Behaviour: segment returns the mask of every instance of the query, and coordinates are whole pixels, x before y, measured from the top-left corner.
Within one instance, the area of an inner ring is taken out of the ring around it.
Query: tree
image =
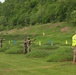
[[[70,15],[70,20],[69,21],[76,26],[76,10],[73,10]]]

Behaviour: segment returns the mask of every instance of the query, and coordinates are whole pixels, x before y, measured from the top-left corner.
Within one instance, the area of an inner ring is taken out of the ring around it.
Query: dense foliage
[[[9,29],[14,27],[18,27],[31,25],[40,24],[40,23],[42,24],[54,22],[60,22],[67,21],[73,23],[75,26],[76,20],[76,0],[5,0],[5,2],[4,3],[0,3],[0,30],[2,30],[6,28],[8,29],[9,27]]]

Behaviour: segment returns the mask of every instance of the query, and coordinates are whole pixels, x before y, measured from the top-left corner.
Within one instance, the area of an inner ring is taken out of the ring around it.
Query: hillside
[[[26,37],[27,36],[34,37],[32,38],[36,37],[34,38],[40,38],[42,40],[46,40],[44,39],[48,40],[51,39],[49,40],[54,40],[59,42],[63,42],[60,40],[66,41],[64,40],[68,40],[70,43],[71,45],[71,39],[74,34],[75,30],[76,32],[76,27],[68,24],[66,22],[62,22],[60,23],[51,23],[40,25],[31,26],[20,28],[22,29],[19,28],[18,30],[17,28],[9,30],[5,30],[0,32],[1,35],[5,35],[5,36],[10,35],[14,35],[18,36],[16,35],[20,36],[24,36],[22,38]],[[43,33],[45,33],[45,36],[43,36]]]
[[[23,41],[21,42],[21,49],[22,47],[22,43],[23,42],[25,37],[29,36],[31,38],[35,38],[36,40],[32,46],[36,46],[37,44],[38,47],[36,47],[37,51],[38,49],[39,45],[39,41],[43,42],[42,43],[42,44],[41,48],[44,49],[44,48],[48,50],[49,49],[51,49],[48,47],[52,47],[49,45],[52,45],[52,44],[56,46],[57,47],[63,48],[61,47],[65,46],[67,48],[71,48],[72,39],[72,35],[73,36],[76,29],[76,27],[70,25],[64,22],[60,22],[62,23],[50,23],[41,25],[31,26],[25,27],[20,29],[14,28],[16,29],[1,31],[0,33],[0,37],[2,37],[6,39],[6,41],[4,42],[8,43],[6,42],[13,40],[11,41],[17,40],[18,44],[19,45],[20,45],[19,41]],[[66,40],[68,43],[69,44],[66,44]],[[11,47],[13,45],[9,46]],[[6,48],[6,43],[5,46]],[[10,43],[12,44],[14,43]],[[48,45],[46,45],[47,43]],[[66,46],[67,45],[69,46]]]
[[[5,34],[9,34],[10,36],[11,34],[22,34],[23,36],[24,34],[42,34],[44,31],[46,34],[49,34],[49,35],[52,33],[52,34],[56,34],[57,33],[69,34],[70,33],[69,37],[72,34],[74,33],[76,27],[74,26],[65,22],[60,22],[60,23],[47,23],[47,24],[35,25],[35,26],[32,26],[31,25],[26,27],[21,27],[21,28],[14,28],[14,29],[10,29],[10,30],[3,30],[3,31],[0,31],[0,34],[6,35]],[[55,32],[56,32],[56,33]],[[71,33],[70,33],[71,32]],[[73,33],[72,32],[73,32]],[[58,35],[58,34],[57,35]],[[61,34],[62,35],[62,34]]]

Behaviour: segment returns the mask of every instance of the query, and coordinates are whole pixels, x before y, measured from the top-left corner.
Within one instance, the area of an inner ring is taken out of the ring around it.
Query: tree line
[[[6,29],[10,29],[16,27],[21,27],[26,26],[39,24],[43,24],[55,22],[69,22],[75,25],[76,25],[76,0],[5,0],[5,2],[4,3],[0,3],[0,30]]]

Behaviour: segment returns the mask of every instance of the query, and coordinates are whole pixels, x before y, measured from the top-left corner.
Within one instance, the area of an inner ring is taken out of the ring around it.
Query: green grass
[[[67,62],[69,61],[65,62],[50,62],[50,63],[43,60],[45,59],[39,58],[26,58],[26,55],[20,54],[16,55],[18,54],[13,54],[15,55],[11,54],[10,55],[8,54],[0,53],[0,75],[35,75],[33,74],[40,75],[38,74],[43,75],[47,75],[45,74],[52,75],[50,74],[55,75],[60,75],[58,74],[65,75],[75,75],[76,73],[76,65],[73,65],[72,62]]]
[[[70,26],[66,23],[57,23],[55,24],[48,24],[33,26],[28,27],[23,29],[15,30],[15,32],[11,32],[10,30],[8,31],[2,31],[0,35],[1,38],[1,36],[6,40],[4,41],[3,42],[3,46],[4,47],[0,48],[0,75],[75,75],[76,73],[76,64],[75,66],[72,62],[73,58],[73,53],[71,43],[72,43],[71,39],[74,34],[74,32],[76,29],[76,27]],[[33,39],[34,38],[37,40],[35,41],[31,44],[31,52],[27,54],[23,54],[23,45],[24,39],[27,35],[28,36]],[[70,27],[67,30],[62,32],[61,29],[64,29],[66,27]],[[42,46],[39,46],[39,41],[41,41]],[[42,35],[43,32],[45,32],[45,36]],[[16,44],[14,44],[14,40],[16,40]],[[66,39],[68,42],[68,44],[66,44]],[[10,43],[8,42],[11,41]],[[6,33],[8,34],[5,34]]]

